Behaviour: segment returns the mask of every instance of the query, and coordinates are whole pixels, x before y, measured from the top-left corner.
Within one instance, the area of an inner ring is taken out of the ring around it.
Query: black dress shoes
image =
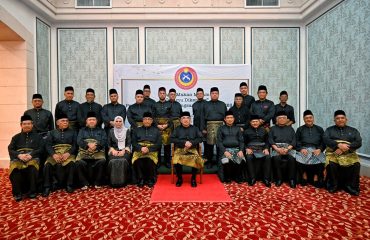
[[[300,185],[302,186],[306,186],[307,184],[307,180],[303,179],[300,181]]]
[[[42,193],[43,198],[44,197],[48,197],[50,193],[50,188],[44,188],[43,192]]]
[[[152,188],[154,185],[155,184],[154,179],[150,179],[148,182],[148,187]]]
[[[191,179],[191,187],[197,187],[197,184],[195,179]]]
[[[138,185],[137,183],[138,187],[142,188],[143,186],[144,188],[144,181],[145,180],[141,179],[138,181]]]
[[[231,183],[231,179],[229,178],[225,178],[224,181],[224,183],[229,184]]]
[[[250,181],[248,183],[249,186],[251,186],[255,185],[256,181],[253,177],[251,180],[250,178]]]
[[[266,180],[263,180],[264,185],[269,188],[271,187],[271,185],[270,181],[265,179]]]
[[[296,188],[296,181],[294,180],[290,180],[289,182],[289,186],[292,188]]]
[[[31,193],[27,196],[31,199],[33,199],[37,197],[36,193]]]
[[[282,181],[280,180],[276,180],[275,185],[276,187],[280,187],[282,185]]]
[[[14,194],[14,199],[17,203],[18,202],[22,200],[22,194],[17,194],[15,196]]]
[[[69,193],[73,193],[74,192],[74,188],[70,186],[67,186],[66,188],[66,192]]]
[[[328,189],[328,190],[329,193],[333,193],[337,192],[338,188],[336,185],[332,185],[334,186],[330,186]]]
[[[345,191],[351,195],[355,196],[359,196],[359,190],[356,189],[350,186],[346,186],[344,189]]]
[[[182,178],[178,178],[176,183],[176,187],[181,187],[183,182],[183,179]]]

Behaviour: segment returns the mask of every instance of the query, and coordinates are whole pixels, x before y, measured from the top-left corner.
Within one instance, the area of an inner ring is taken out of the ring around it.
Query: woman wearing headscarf
[[[108,154],[109,158],[108,169],[108,174],[110,183],[112,187],[121,187],[125,185],[127,181],[128,177],[129,167],[129,161],[131,152],[130,148],[131,144],[130,130],[124,126],[124,119],[120,116],[114,117],[114,128],[111,129],[108,138],[109,151]]]

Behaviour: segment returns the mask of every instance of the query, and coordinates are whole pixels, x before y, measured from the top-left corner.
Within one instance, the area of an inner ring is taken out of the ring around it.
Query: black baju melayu
[[[323,174],[325,161],[325,157],[324,152],[326,147],[323,138],[324,130],[320,126],[314,125],[311,126],[303,125],[297,129],[296,134],[296,147],[297,153],[296,158],[297,164],[298,180],[303,186],[308,182],[318,187],[322,185],[323,179],[324,178]],[[316,156],[313,151],[320,149],[321,153]],[[300,151],[304,149],[307,151],[307,156],[300,152]],[[305,181],[302,177],[305,172],[308,178]],[[315,174],[317,176],[317,180],[318,181],[314,182],[314,178]]]
[[[267,99],[263,100],[264,101],[258,100],[251,104],[251,113],[259,116],[264,122],[263,126],[266,128],[269,128],[270,126],[271,119],[274,117],[275,113],[275,107],[273,102]]]
[[[99,104],[95,102],[84,102],[79,105],[78,118],[79,124],[81,128],[86,126],[86,120],[88,112],[93,112],[96,114],[97,122],[98,120],[97,125],[99,127],[101,127],[102,123],[102,118],[101,114],[102,106]]]
[[[53,116],[59,116],[63,113],[67,115],[69,122],[69,127],[74,130],[78,132],[79,128],[80,128],[78,120],[79,103],[78,102],[73,100],[69,101],[65,100],[61,100],[63,101],[58,102],[55,108],[55,115]]]
[[[133,130],[132,136],[132,142],[133,154],[132,161],[136,174],[140,188],[144,183],[146,181],[150,187],[154,185],[154,181],[156,169],[156,165],[158,162],[158,150],[161,145],[161,138],[160,131],[153,125],[149,127],[142,126]],[[144,155],[141,151],[142,147],[147,147],[150,151]]]
[[[92,128],[86,127],[80,129],[77,139],[77,143],[79,147],[78,156],[77,154],[76,161],[80,185],[84,187],[90,185],[101,186],[103,183],[104,172],[105,162],[105,150],[107,143],[107,137],[105,131],[99,127]],[[96,147],[95,151],[88,151],[88,143],[95,143]]]
[[[324,134],[324,141],[327,146],[326,152],[327,178],[329,191],[334,192],[341,187],[346,191],[354,195],[358,195],[360,190],[359,182],[360,166],[359,156],[357,155],[356,150],[362,146],[362,139],[358,130],[349,126],[342,127],[332,126],[327,128]],[[349,145],[349,151],[338,155],[334,151],[338,149],[338,143],[344,143]]]
[[[129,106],[127,112],[127,119],[131,126],[131,129],[134,129],[142,126],[143,116],[144,112],[148,112],[152,113],[152,109],[150,106],[136,103]]]
[[[204,109],[204,122],[203,127],[205,128],[200,130],[207,130],[207,143],[204,150],[206,157],[210,165],[214,165],[213,159],[214,153],[213,154],[215,144],[217,144],[217,132],[219,127],[223,125],[223,122],[227,108],[225,103],[219,100],[211,101],[206,102]],[[220,158],[220,154],[217,147],[216,163]]]
[[[104,128],[108,137],[111,128],[112,130],[113,128],[113,127],[110,123],[110,122],[115,120],[113,119],[117,116],[121,116],[123,119],[123,124],[124,124],[126,117],[126,107],[123,105],[118,103],[114,104],[113,103],[109,103],[109,104],[104,105],[101,111],[101,114],[104,125]]]
[[[244,143],[243,134],[239,126],[230,126],[224,125],[219,128],[217,134],[217,147],[221,156],[220,162],[222,167],[223,173],[223,180],[222,178],[222,174],[220,174],[222,181],[229,182],[234,179],[237,183],[242,181],[242,173],[245,168],[245,163],[246,161],[244,157],[238,157],[237,153],[244,150]],[[224,152],[228,152],[232,155],[229,157],[225,156]]]
[[[283,170],[287,168],[287,175],[290,182],[291,187],[295,187],[296,175],[295,151],[294,149],[296,145],[296,140],[295,133],[294,129],[290,126],[282,126],[274,125],[269,132],[269,144],[273,147],[274,145],[278,147],[286,149],[290,146],[294,147],[286,154],[284,156],[273,150],[271,154],[275,169],[276,173],[275,179],[278,187],[283,180]]]
[[[264,154],[263,151],[265,150],[269,150],[270,146],[268,140],[268,134],[265,128],[261,126],[257,128],[254,128],[250,126],[250,127],[246,129],[243,133],[244,135],[245,147],[252,150],[254,152],[251,154],[246,153],[247,166],[249,178],[249,183],[252,184],[261,176],[266,186],[270,186],[271,176],[271,158],[269,154]]]
[[[166,129],[160,130],[160,131],[162,138],[162,143],[164,152],[164,156],[163,163],[164,164],[168,167],[170,167],[171,155],[171,153],[170,136],[173,128],[173,124],[171,120],[172,112],[171,113],[172,107],[171,102],[167,101],[157,101],[153,106],[154,115],[155,121],[157,125],[162,125],[166,124],[168,125]],[[160,160],[161,153],[161,146],[158,153],[158,157]]]
[[[75,156],[77,148],[77,135],[75,131],[69,128],[65,129],[55,129],[48,134],[45,145],[48,155],[43,171],[44,171],[44,188],[47,189],[54,188],[54,190],[64,187],[67,187],[67,189],[72,189],[74,184],[75,164]],[[58,163],[53,157],[54,154],[63,154],[68,152],[70,155],[65,161]]]
[[[12,139],[8,147],[8,151],[10,156],[10,166],[9,175],[12,186],[12,192],[14,196],[20,195],[23,193],[27,193],[31,195],[36,194],[37,188],[37,183],[39,167],[39,160],[40,156],[43,146],[43,142],[41,136],[35,132],[21,132],[12,137]],[[33,157],[29,161],[25,162],[19,159],[18,156],[20,154],[29,154]]]

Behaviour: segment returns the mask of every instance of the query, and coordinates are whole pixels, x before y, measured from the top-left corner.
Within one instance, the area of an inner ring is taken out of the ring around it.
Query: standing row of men
[[[226,104],[219,100],[219,91],[217,87],[210,88],[210,101],[204,101],[204,90],[198,87],[196,95],[198,100],[193,104],[194,124],[200,135],[194,130],[190,139],[188,133],[181,135],[180,127],[188,129],[190,113],[182,112],[181,104],[176,101],[176,89],[169,89],[168,100],[165,87],[158,88],[158,103],[150,98],[150,86],[146,85],[143,90],[137,90],[135,94],[135,103],[128,108],[118,103],[118,94],[113,88],[109,92],[111,103],[102,106],[94,102],[95,94],[93,89],[86,89],[86,103],[79,104],[73,100],[74,91],[72,87],[65,87],[65,100],[58,103],[55,109],[55,116],[57,120],[57,129],[53,130],[54,121],[51,113],[42,108],[42,95],[35,94],[32,101],[34,108],[26,111],[21,121],[22,133],[14,137],[9,147],[11,159],[11,178],[13,185],[13,193],[19,193],[21,174],[31,174],[13,170],[26,170],[31,165],[44,174],[44,196],[49,194],[53,177],[52,172],[56,172],[60,179],[67,178],[67,191],[72,192],[70,169],[74,168],[71,163],[78,146],[78,153],[75,159],[80,163],[79,183],[85,188],[90,184],[100,186],[104,174],[105,152],[107,145],[107,136],[114,134],[112,138],[118,143],[121,137],[115,133],[123,131],[114,124],[118,115],[123,123],[127,115],[132,131],[124,134],[125,138],[132,138],[132,160],[138,179],[138,185],[142,186],[146,183],[150,186],[154,186],[155,166],[160,163],[161,146],[164,146],[164,164],[170,168],[171,154],[170,143],[174,143],[178,147],[175,151],[181,158],[174,157],[178,178],[177,185],[181,186],[182,182],[180,165],[197,166],[193,171],[192,186],[196,186],[194,170],[201,167],[202,161],[196,157],[197,161],[182,161],[184,156],[193,154],[199,142],[204,142],[206,162],[209,167],[218,163],[224,174],[223,180],[228,183],[233,177],[237,182],[247,178],[250,185],[254,184],[260,173],[259,169],[263,168],[263,180],[266,186],[270,186],[271,176],[270,154],[273,160],[275,172],[274,177],[277,187],[282,184],[283,177],[282,170],[287,167],[289,184],[294,188],[296,179],[295,167],[297,161],[299,181],[303,184],[313,178],[315,185],[321,185],[323,180],[324,145],[322,128],[313,124],[313,114],[306,111],[304,117],[306,124],[298,129],[296,134],[291,126],[294,122],[294,110],[287,102],[288,93],[283,90],[280,94],[280,104],[274,105],[272,101],[266,99],[268,89],[264,86],[258,86],[258,101],[248,94],[248,84],[240,83],[240,93],[235,94],[234,106],[227,111]],[[357,130],[347,127],[344,111],[336,111],[335,118],[343,119],[333,127],[342,134],[336,134],[328,128],[326,160],[329,183],[329,191],[335,192],[342,183],[338,177],[343,167],[351,167],[351,173],[344,185],[345,191],[358,196],[359,188],[359,161],[355,150],[361,146],[361,138]],[[42,151],[29,151],[28,147],[38,142],[43,142],[42,138],[47,139],[46,154],[42,157]],[[129,161],[130,145],[126,145],[131,139],[127,139],[122,155],[126,154],[126,161]],[[37,159],[47,159],[45,168],[42,162],[37,166]],[[151,169],[148,177],[144,177],[143,169]],[[123,149],[113,149],[108,152],[116,154]],[[33,132],[29,131],[29,120],[34,126]],[[36,182],[32,187],[30,198],[34,195]],[[150,159],[146,163],[137,159]],[[276,124],[270,129],[271,120]],[[214,145],[217,149],[214,159]],[[77,137],[77,145],[72,141]],[[105,131],[100,128],[103,122]],[[319,164],[321,166],[305,166]],[[56,170],[50,167],[56,165]],[[20,194],[14,194],[18,199]]]

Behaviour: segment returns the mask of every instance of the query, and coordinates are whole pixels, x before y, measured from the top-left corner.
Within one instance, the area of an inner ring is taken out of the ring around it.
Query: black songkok
[[[214,92],[215,91],[219,92],[219,91],[218,87],[212,87],[210,90],[210,92]]]
[[[254,114],[253,113],[250,117],[250,121],[255,120],[257,120],[261,119],[258,115]]]
[[[87,113],[87,115],[86,119],[91,118],[97,118],[96,113],[92,111],[91,111]]]
[[[276,113],[276,117],[283,116],[287,116],[286,112],[284,111],[279,111]]]
[[[280,96],[285,95],[289,96],[288,95],[287,90],[286,92],[285,90],[280,92]]]
[[[185,116],[190,117],[190,112],[186,111],[182,112],[180,116],[183,117]]]
[[[113,94],[117,94],[117,93],[116,89],[110,89],[109,91],[109,95]]]
[[[139,89],[137,90],[136,91],[135,95],[143,95],[143,91]]]
[[[152,113],[148,112],[146,112],[143,114],[143,118],[153,118]]]
[[[240,87],[244,86],[248,87],[248,84],[245,82],[241,82],[240,85]]]
[[[30,115],[24,115],[22,116],[21,117],[21,122],[26,121],[32,121],[32,119]]]
[[[36,93],[35,95],[34,93],[32,99],[43,99],[41,94]]]
[[[233,116],[233,112],[229,110],[227,112],[226,110],[225,117],[231,115]]]
[[[67,91],[73,91],[74,93],[74,88],[72,86],[69,86],[65,87],[65,91],[64,89],[65,93]]]
[[[267,93],[267,89],[265,85],[261,85],[258,87],[258,91],[265,90]]]
[[[90,88],[89,87],[86,91],[86,94],[90,92],[94,94],[95,94],[95,93],[94,89]]]
[[[68,117],[65,113],[61,113],[56,116],[56,120],[64,119],[68,119]]]
[[[308,115],[313,115],[312,111],[310,110],[305,110],[303,114],[303,118],[304,117]]]
[[[345,112],[342,110],[337,110],[336,112],[335,110],[334,117],[336,117],[338,115],[342,115],[346,116]]]

